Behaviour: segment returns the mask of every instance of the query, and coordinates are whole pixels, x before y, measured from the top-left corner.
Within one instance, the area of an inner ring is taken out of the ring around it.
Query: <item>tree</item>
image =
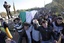
[[[58,12],[60,12],[64,11],[64,0],[53,0],[52,3],[45,5],[47,6],[45,7],[50,9],[55,7],[56,6],[58,10]]]
[[[59,11],[58,10],[57,6],[53,6],[55,7],[51,7],[51,12],[55,13]]]
[[[0,16],[5,18],[6,17],[6,13],[5,12],[1,12],[0,14],[2,15]]]

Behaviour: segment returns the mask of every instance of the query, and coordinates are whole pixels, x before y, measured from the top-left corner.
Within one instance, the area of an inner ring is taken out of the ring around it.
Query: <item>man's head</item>
[[[25,22],[24,25],[24,29],[27,30],[28,30],[28,29],[30,26],[30,24]]]
[[[63,22],[63,18],[61,17],[57,17],[57,21],[55,21],[59,24],[61,24]]]
[[[48,18],[47,12],[44,16],[45,19],[49,19]]]
[[[42,19],[44,17],[41,15],[40,14],[39,19]]]
[[[20,22],[20,18],[16,18],[12,21],[14,21],[14,23],[19,23]]]
[[[52,13],[50,12],[49,11],[48,16],[51,16]]]
[[[5,4],[8,4],[6,3],[8,2],[4,1]]]
[[[45,20],[41,20],[43,21],[41,23],[44,28],[47,28],[48,24],[49,23]]]

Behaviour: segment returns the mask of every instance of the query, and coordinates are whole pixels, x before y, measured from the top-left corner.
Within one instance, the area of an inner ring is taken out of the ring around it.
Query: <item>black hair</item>
[[[59,20],[63,20],[63,18],[61,17],[57,17],[57,21],[59,18]]]
[[[41,21],[41,26],[42,24],[42,23],[46,23],[47,20],[43,19]]]
[[[7,3],[5,0],[4,3]]]
[[[25,26],[29,26],[30,28],[30,24],[26,22],[22,25]]]
[[[20,18],[16,18],[12,21],[16,22],[14,21],[16,20],[20,21]]]
[[[46,20],[43,20],[42,23],[46,23]]]
[[[48,13],[45,13],[44,17],[49,15],[48,14]]]

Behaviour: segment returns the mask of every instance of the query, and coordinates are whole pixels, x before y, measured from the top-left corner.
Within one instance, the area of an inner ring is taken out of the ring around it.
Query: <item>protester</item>
[[[37,27],[39,28],[35,30],[37,30],[41,33],[42,37],[42,42],[40,43],[50,43],[52,38],[51,39],[51,35],[54,39],[54,42],[57,42],[55,36],[54,37],[54,32],[52,28],[48,23],[46,20],[42,20],[41,24],[43,24],[39,27]]]
[[[52,15],[52,22],[56,21],[57,15]]]
[[[31,43],[31,33],[30,35],[31,32],[29,26],[30,28],[30,24],[26,23],[22,24],[22,21],[21,23],[19,18],[15,18],[14,20],[15,26],[14,27],[19,34],[19,38],[18,43],[22,43],[23,37],[25,37],[26,41],[26,43]]]
[[[53,19],[52,14],[51,12],[50,12],[49,11],[48,16],[50,23],[52,23],[52,17]]]
[[[56,37],[59,42],[59,39],[62,33],[63,35],[62,37],[64,37],[64,32],[63,33],[64,29],[64,25],[62,17],[57,17],[56,21],[54,23],[53,21],[53,26],[56,36]],[[62,43],[63,43],[64,43],[64,42],[63,42],[64,38],[62,38]]]
[[[10,20],[10,17],[12,18],[12,14],[11,15],[10,8],[12,6],[8,5],[8,3],[5,1],[3,6],[6,9],[7,15]],[[9,17],[9,16],[11,16]]]
[[[2,43],[2,42],[6,43],[8,42],[12,43],[10,41],[6,41],[4,42],[4,39],[7,40],[8,37],[10,39],[7,35],[11,34],[10,33],[5,33],[8,31],[9,32],[8,30],[6,31],[7,26],[8,28],[8,24],[1,18],[0,17],[1,27],[5,28],[4,29],[4,33],[3,31],[0,31],[1,32],[0,36],[2,39],[3,41],[1,42],[0,43]],[[4,38],[2,38],[2,37],[3,37]],[[1,40],[1,39],[0,38],[0,40]],[[11,39],[11,40],[12,40],[13,39]]]
[[[62,35],[61,43],[64,43],[64,22],[63,24],[63,28],[62,32],[63,36]]]
[[[31,28],[30,24],[25,22],[23,28],[25,31],[24,32],[24,36],[26,39],[26,43],[32,43],[32,39],[31,35],[32,33],[31,32]]]
[[[22,43],[22,38],[23,34],[22,29],[23,31],[22,27],[22,23],[19,18],[15,18],[14,21],[14,25],[15,23],[14,27],[17,32],[18,32],[19,36],[19,38],[18,43]]]
[[[32,27],[32,43],[40,43],[40,37],[41,39],[40,35],[40,32],[34,29],[37,28],[40,26],[37,19],[35,19],[31,22],[33,22]]]
[[[44,17],[43,16],[39,16],[38,21],[41,26],[41,21]]]
[[[52,26],[52,17],[51,19],[47,13],[44,15],[44,19],[48,22],[48,25]]]
[[[60,15],[58,17],[56,15],[51,15],[51,13],[45,13],[44,11],[42,12],[42,11],[38,13],[36,13],[36,15],[34,16],[34,19],[32,19],[32,23],[30,22],[30,24],[29,23],[26,23],[29,22],[28,20],[28,16],[27,16],[27,22],[23,22],[22,20],[20,20],[20,18],[15,18],[13,21],[14,22],[14,28],[18,33],[19,34],[19,40],[18,40],[18,43],[22,43],[23,37],[25,37],[26,40],[26,43],[58,43],[60,38],[61,39],[61,43],[64,43],[64,23],[63,23],[63,18]],[[6,34],[0,30],[0,37],[1,37],[0,40],[2,40],[2,41],[0,41],[1,43],[8,43],[11,42],[11,43],[17,43],[14,40],[8,38],[7,41],[5,42],[6,39]],[[8,16],[8,18],[10,18],[9,16],[10,15],[12,19],[12,16],[10,11],[10,7],[12,6],[8,5],[8,3],[5,0],[4,5],[3,5],[7,12],[7,16]],[[1,22],[3,28],[4,27],[4,29],[6,29],[6,27],[8,27],[8,24],[2,18],[0,18],[0,22]],[[23,12],[25,14],[25,12]],[[30,15],[29,13],[28,15]],[[38,16],[38,15],[40,15]],[[24,17],[23,18],[24,19]],[[8,41],[10,41],[8,42]],[[23,16],[23,15],[22,15]],[[31,17],[31,16],[30,17]],[[22,19],[22,18],[21,19]],[[25,20],[24,20],[25,21]],[[30,20],[31,21],[31,20]],[[23,22],[23,23],[22,22]],[[61,36],[61,37],[60,37]]]
[[[44,19],[48,21],[49,24],[52,23],[52,18],[50,18],[50,17],[47,13],[44,15]]]

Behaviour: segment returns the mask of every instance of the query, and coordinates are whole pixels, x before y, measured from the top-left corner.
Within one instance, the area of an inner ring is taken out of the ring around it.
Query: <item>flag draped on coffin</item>
[[[26,11],[20,12],[19,16],[22,21],[22,23],[27,22],[27,23],[31,23],[31,21],[34,17],[34,15],[38,12],[34,10],[35,11]]]

